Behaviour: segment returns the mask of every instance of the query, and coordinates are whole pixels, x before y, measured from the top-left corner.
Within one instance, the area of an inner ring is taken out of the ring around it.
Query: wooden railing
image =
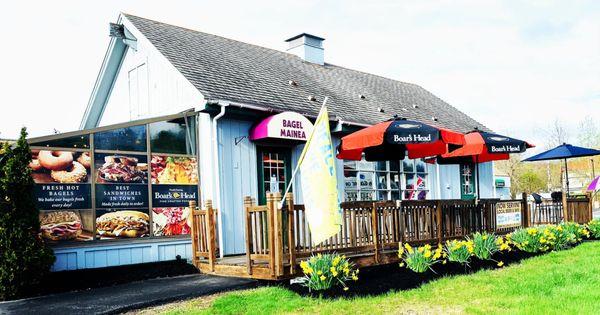
[[[587,223],[592,220],[592,201],[591,194],[588,193],[584,196],[575,197],[571,197],[567,198],[566,221],[571,221],[583,224]]]
[[[215,218],[217,210],[212,208],[212,202],[208,199],[204,209],[198,209],[195,201],[189,202],[190,213],[189,213],[191,225],[192,253],[192,261],[195,265],[200,262],[205,261],[209,266],[211,271],[214,271],[216,256],[218,251],[217,234],[217,226]]]
[[[540,215],[538,209],[529,206],[525,195],[520,199],[507,201],[494,199],[474,201],[452,200],[388,201],[374,201],[346,202],[341,204],[342,220],[339,232],[320,244],[313,244],[304,205],[295,204],[291,193],[286,196],[284,206],[280,209],[278,205],[282,195],[268,193],[265,205],[259,205],[250,197],[244,198],[246,249],[245,266],[236,263],[235,271],[228,269],[232,274],[263,279],[280,279],[297,273],[297,260],[321,252],[337,252],[361,260],[363,265],[394,262],[397,257],[395,253],[400,242],[415,244],[439,243],[484,231],[500,234],[508,233],[517,228],[540,223],[542,218],[550,219],[550,215]],[[215,212],[209,200],[203,210],[197,209],[195,204],[191,203],[192,245],[194,264],[202,264],[201,269],[218,273],[226,270],[218,264],[215,272],[215,259],[218,249]],[[581,222],[591,218],[591,209],[589,198],[574,200],[569,199],[569,218]],[[499,225],[500,214],[520,212],[522,220],[507,224],[504,216],[504,225]],[[502,211],[497,210],[502,204]]]
[[[531,203],[531,223],[534,225],[553,224],[557,224],[562,222],[564,214],[562,201],[553,201],[550,200],[546,201],[542,201],[542,203]]]

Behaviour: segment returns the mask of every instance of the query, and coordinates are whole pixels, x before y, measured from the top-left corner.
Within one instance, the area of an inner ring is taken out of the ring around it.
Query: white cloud
[[[4,90],[0,95],[0,137],[14,137],[20,125],[27,125],[33,135],[48,134],[54,128],[65,131],[77,128],[108,42],[108,24],[122,11],[277,49],[284,49],[283,39],[300,32],[311,32],[325,37],[326,60],[332,63],[418,84],[495,130],[540,143],[544,138],[540,130],[558,118],[564,122],[575,141],[578,122],[588,115],[600,123],[600,5],[595,1],[573,3],[549,1],[532,2],[510,1],[424,1],[412,2],[380,1],[367,3],[359,1],[273,1],[222,3],[211,1],[111,1],[97,2],[65,1],[41,2],[10,2],[0,14],[0,29],[4,44],[0,54],[0,83]]]

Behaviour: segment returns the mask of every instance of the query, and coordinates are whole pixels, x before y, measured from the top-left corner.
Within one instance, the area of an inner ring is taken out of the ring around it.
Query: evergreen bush
[[[42,240],[39,236],[39,211],[36,206],[33,194],[33,181],[29,164],[31,160],[31,153],[26,138],[26,129],[22,128],[19,141],[12,147],[4,144],[4,153],[0,165],[0,300],[12,299],[25,296],[34,292],[39,283],[48,272],[55,259],[52,251]]]

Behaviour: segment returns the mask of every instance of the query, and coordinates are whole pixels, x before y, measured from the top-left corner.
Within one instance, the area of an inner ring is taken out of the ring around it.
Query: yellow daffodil
[[[321,275],[320,278],[321,281],[323,281],[327,278],[323,275]]]
[[[317,275],[321,276],[323,273],[320,269],[318,272],[317,270]]]
[[[344,287],[343,289],[344,291],[348,291],[350,289],[348,287]]]
[[[499,267],[502,267],[504,265],[503,261],[501,261],[497,263],[498,268]]]

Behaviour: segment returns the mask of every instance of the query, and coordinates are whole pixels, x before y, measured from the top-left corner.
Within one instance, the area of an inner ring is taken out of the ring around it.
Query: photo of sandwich
[[[97,174],[96,183],[147,183],[147,173],[148,167],[147,163],[144,163],[140,160],[146,158],[142,156],[137,157],[117,155],[108,155],[96,154]]]
[[[35,183],[85,183],[89,182],[89,176],[91,159],[89,152],[54,151],[48,150],[40,150],[34,149],[32,152],[32,159],[29,166],[32,170],[32,176]]]
[[[69,211],[54,211],[52,212],[44,212],[40,214],[40,233],[42,238],[53,241],[72,240],[77,239],[82,233],[83,227],[81,219],[75,212]]]
[[[126,210],[116,211],[107,212],[99,216],[96,220],[96,227],[97,235],[101,238],[135,238],[144,237],[149,235],[149,215],[140,211]]]
[[[189,218],[189,208],[185,207],[170,207],[168,208],[153,208],[153,232],[154,236],[166,236],[190,234],[190,222],[188,222]]]
[[[169,156],[153,155],[151,162],[151,172],[152,184],[198,184],[198,168],[196,159],[189,157],[175,157]]]

